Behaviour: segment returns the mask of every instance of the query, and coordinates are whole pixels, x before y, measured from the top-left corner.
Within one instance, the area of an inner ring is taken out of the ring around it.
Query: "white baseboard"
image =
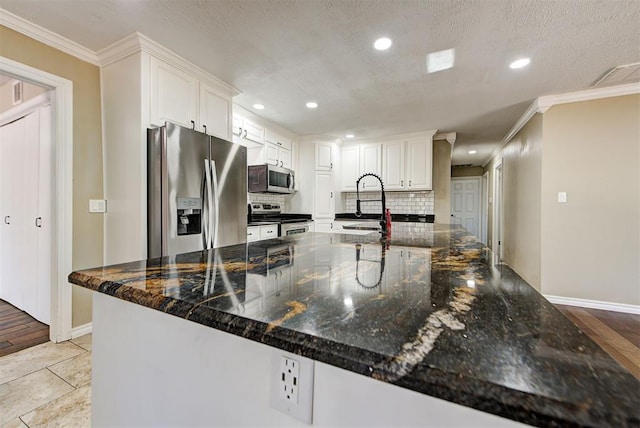
[[[80,326],[72,328],[71,334],[71,338],[74,339],[81,336],[91,333],[92,333],[92,324],[91,322]]]
[[[635,314],[640,314],[640,306],[636,305],[623,304],[610,302],[599,301],[584,299],[563,297],[559,296],[545,295],[543,296],[552,303],[556,304],[572,306],[576,306],[595,309],[619,312]]]

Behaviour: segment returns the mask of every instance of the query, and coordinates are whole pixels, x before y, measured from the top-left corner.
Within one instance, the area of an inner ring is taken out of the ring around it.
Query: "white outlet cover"
[[[558,192],[558,194],[557,199],[559,203],[566,203],[567,201],[567,193],[565,192]]]
[[[89,200],[89,212],[94,213],[105,213],[106,211],[106,200]]]
[[[297,355],[292,354],[282,350],[273,348],[272,355],[270,390],[270,406],[307,424],[311,425],[312,421],[313,387],[314,389],[314,361],[310,359]],[[288,370],[282,366],[285,360],[293,362],[297,365],[296,369],[292,370],[291,378],[285,380],[292,380],[294,372],[297,372],[297,392],[297,401],[286,396],[283,392],[284,387],[282,378],[283,370]]]

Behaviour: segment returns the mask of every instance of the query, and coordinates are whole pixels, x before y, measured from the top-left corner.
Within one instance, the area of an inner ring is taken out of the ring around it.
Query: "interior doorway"
[[[451,209],[452,223],[461,225],[467,229],[471,234],[479,238],[480,236],[480,197],[481,177],[466,177],[462,178],[451,178]]]
[[[49,184],[51,200],[51,233],[50,258],[51,262],[50,313],[50,322],[49,337],[51,341],[60,342],[71,338],[72,322],[71,306],[72,302],[71,286],[67,280],[68,273],[72,271],[72,228],[73,194],[72,168],[73,154],[73,83],[69,80],[43,71],[4,57],[0,57],[0,73],[14,79],[40,86],[52,91],[51,104],[52,130],[51,137],[51,180]]]

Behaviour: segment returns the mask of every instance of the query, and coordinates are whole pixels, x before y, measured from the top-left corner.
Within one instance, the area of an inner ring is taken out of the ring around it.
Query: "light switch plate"
[[[89,212],[92,213],[105,213],[106,211],[106,200],[89,200]]]
[[[566,203],[567,201],[567,193],[565,192],[558,192],[558,196],[557,199],[559,203]]]

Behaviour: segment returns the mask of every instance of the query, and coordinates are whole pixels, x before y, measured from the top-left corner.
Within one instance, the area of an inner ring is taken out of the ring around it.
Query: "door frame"
[[[481,194],[480,207],[481,211],[480,218],[480,241],[486,245],[488,245],[488,199],[489,195],[488,176],[489,174],[487,170],[481,177]]]
[[[53,91],[51,99],[53,128],[52,135],[52,149],[53,153],[52,174],[54,181],[52,200],[52,252],[54,260],[52,265],[50,341],[60,342],[71,338],[72,322],[72,288],[66,277],[72,271],[73,207],[73,187],[72,183],[73,161],[73,82],[69,80],[0,56],[0,72],[20,80],[49,88]]]
[[[482,203],[481,198],[481,194],[482,176],[471,176],[467,177],[451,177],[450,200],[450,206],[453,202],[453,183],[456,182],[472,181],[477,183],[476,187],[477,191],[476,195],[478,203],[477,212],[477,218],[478,220],[477,229],[480,235],[481,234],[482,220],[482,214],[481,207]],[[451,205],[450,207],[450,211],[453,212]],[[478,236],[476,237],[479,239],[481,238]],[[453,214],[450,215],[453,216]]]
[[[504,213],[503,207],[504,203],[503,198],[503,192],[504,172],[502,160],[501,158],[499,161],[495,163],[493,170],[493,214],[492,237],[492,250],[501,260],[504,246],[503,237],[503,225],[504,221],[503,217]]]

